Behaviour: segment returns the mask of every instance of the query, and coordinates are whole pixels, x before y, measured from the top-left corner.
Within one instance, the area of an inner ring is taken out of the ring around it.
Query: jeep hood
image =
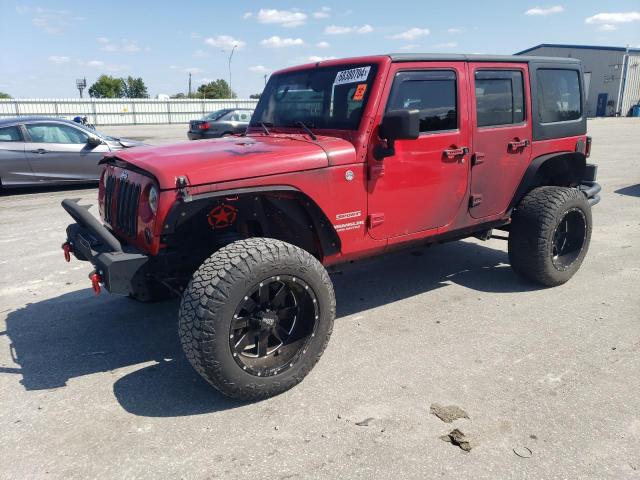
[[[259,135],[240,137],[226,137],[221,139],[201,140],[155,147],[143,147],[121,150],[105,157],[104,163],[118,159],[154,175],[161,189],[170,189],[175,188],[176,177],[187,176],[189,185],[200,185],[321,168],[331,165],[355,162],[355,150],[352,144],[345,140],[334,137],[319,137],[314,143],[301,135],[273,135]]]

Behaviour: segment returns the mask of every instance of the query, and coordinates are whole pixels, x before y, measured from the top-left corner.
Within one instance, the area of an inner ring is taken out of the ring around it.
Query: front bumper
[[[132,281],[137,272],[147,263],[149,257],[129,247],[124,248],[118,239],[88,211],[86,207],[78,205],[77,200],[64,199],[61,206],[67,211],[76,222],[66,228],[67,240],[70,250],[78,260],[88,261],[95,266],[95,270],[103,282],[106,289],[111,293],[116,294],[127,295],[133,292]]]

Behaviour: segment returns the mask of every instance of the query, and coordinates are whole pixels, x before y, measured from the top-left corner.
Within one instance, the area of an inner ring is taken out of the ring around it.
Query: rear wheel
[[[584,194],[575,188],[547,186],[534,189],[524,197],[514,213],[508,242],[509,258],[513,269],[523,277],[546,286],[555,286],[565,283],[576,273],[583,261],[589,246],[592,228],[592,219],[590,206]]]
[[[310,371],[323,353],[331,333],[335,314],[335,298],[331,282],[324,267],[309,253],[295,246],[274,239],[254,238],[234,242],[219,250],[206,260],[194,275],[183,295],[179,316],[180,339],[186,356],[197,371],[212,385],[227,396],[245,400],[255,400],[279,394],[299,383]]]

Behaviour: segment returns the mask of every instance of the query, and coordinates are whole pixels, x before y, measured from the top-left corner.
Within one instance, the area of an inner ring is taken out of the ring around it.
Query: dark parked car
[[[18,117],[0,120],[0,187],[9,187],[63,184],[97,181],[103,168],[97,164],[105,154],[125,148],[144,145],[138,141],[108,136],[80,124],[62,119],[46,117]]]
[[[217,138],[229,135],[244,133],[249,124],[253,111],[252,109],[223,109],[208,114],[200,120],[194,120],[190,122],[188,137],[191,140],[210,138]]]

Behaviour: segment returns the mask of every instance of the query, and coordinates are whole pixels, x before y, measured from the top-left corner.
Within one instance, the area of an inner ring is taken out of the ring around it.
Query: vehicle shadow
[[[636,185],[632,185],[615,190],[614,193],[630,196],[640,197],[640,184],[634,184]]]
[[[139,304],[127,298],[105,295],[96,298],[88,288],[31,304],[9,313],[6,322],[11,351],[15,366],[0,369],[0,374],[22,375],[21,384],[29,391],[64,387],[68,380],[86,375],[143,365],[115,381],[114,394],[124,409],[136,415],[159,417],[193,415],[235,408],[244,404],[225,398],[208,385],[190,366],[182,353],[177,334],[177,312],[180,301],[174,300],[152,304]],[[352,265],[332,274],[338,302],[338,318],[444,287],[451,283],[462,285],[472,290],[494,292],[526,291],[535,288],[516,277],[508,266],[505,252],[469,242],[456,242],[433,248],[426,248],[396,253]]]

